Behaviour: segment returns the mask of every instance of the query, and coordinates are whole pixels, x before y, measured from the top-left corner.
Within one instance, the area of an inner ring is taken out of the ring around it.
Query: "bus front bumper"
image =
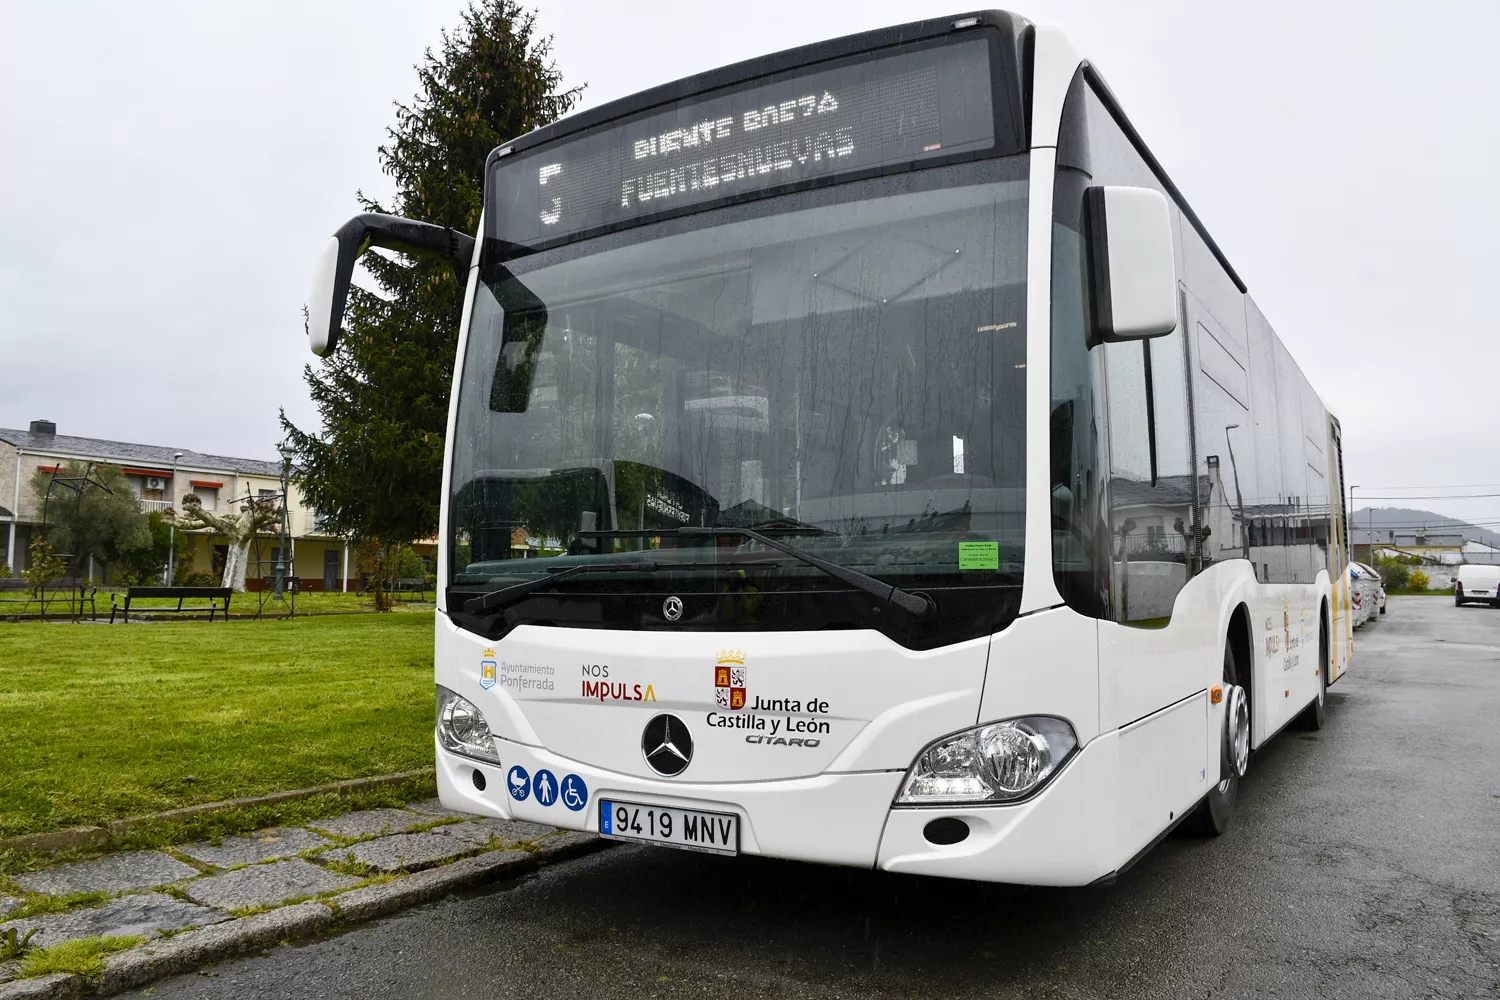
[[[1086,885],[1118,868],[1110,840],[1113,776],[1117,771],[1114,733],[1092,740],[1038,795],[1015,805],[891,808],[903,772],[832,773],[796,779],[708,784],[640,779],[576,762],[539,748],[497,739],[501,764],[472,760],[436,746],[437,781],[442,804],[461,812],[599,833],[599,799],[729,813],[739,816],[739,852],[794,860],[874,868],[903,873],[1036,885]],[[517,764],[530,775],[547,769],[560,781],[575,774],[588,788],[588,801],[574,811],[557,801],[544,807],[532,795],[518,802],[507,791],[507,773]],[[935,844],[923,832],[938,818],[958,818],[968,827],[968,836],[955,844]],[[483,775],[483,791],[474,780],[475,771]]]

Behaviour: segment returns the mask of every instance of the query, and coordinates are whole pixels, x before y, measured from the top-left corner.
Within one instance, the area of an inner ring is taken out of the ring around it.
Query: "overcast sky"
[[[415,93],[414,63],[456,19],[460,0],[265,0],[257,4],[13,0],[0,19],[0,427],[50,417],[62,432],[261,458],[274,457],[279,405],[304,427],[317,425],[300,376],[307,355],[299,315],[317,248],[355,209],[354,192],[389,193],[375,156],[394,103]],[[1363,490],[1366,495],[1488,493],[1447,487],[1500,483],[1500,325],[1496,321],[1500,189],[1490,175],[1500,149],[1500,89],[1490,68],[1500,3],[1450,0],[1426,9],[1388,2],[1219,4],[1104,0],[1030,0],[1016,11],[1064,26],[1093,60],[1344,427],[1348,481],[1373,487],[1446,487]],[[549,0],[539,10],[567,83],[587,83],[584,107],[737,59],[877,26],[957,12],[930,0],[763,0],[756,4]],[[1472,519],[1500,519],[1500,497],[1468,500],[1418,499],[1408,504]]]

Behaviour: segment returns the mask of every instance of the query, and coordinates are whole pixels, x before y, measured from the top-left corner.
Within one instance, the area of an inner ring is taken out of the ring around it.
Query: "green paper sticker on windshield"
[[[995,570],[999,569],[998,541],[968,541],[959,543],[959,570]]]

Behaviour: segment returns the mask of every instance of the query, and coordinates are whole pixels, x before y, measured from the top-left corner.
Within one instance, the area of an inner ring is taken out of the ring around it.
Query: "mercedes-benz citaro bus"
[[[353,218],[325,246],[310,302],[312,351],[335,350],[354,258],[369,245],[446,257],[468,274],[444,465],[435,660],[437,782],[445,806],[674,847],[1004,882],[1077,886],[1112,877],[1182,821],[1210,835],[1226,829],[1251,752],[1294,719],[1321,726],[1326,688],[1347,669],[1351,648],[1339,427],[1095,69],[1058,30],[987,11],[872,31],[735,64],[567,117],[494,149],[487,161],[478,237],[384,215]]]

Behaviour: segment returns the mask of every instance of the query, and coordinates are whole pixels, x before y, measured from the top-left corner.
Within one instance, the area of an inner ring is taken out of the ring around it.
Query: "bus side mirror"
[[[1143,339],[1170,334],[1177,326],[1177,288],[1169,207],[1165,197],[1153,189],[1116,186],[1093,186],[1085,192],[1095,339],[1103,343]]]
[[[318,258],[308,305],[308,335],[310,349],[318,356],[329,356],[337,347],[354,266],[358,257],[372,245],[414,254],[436,257],[452,262],[462,278],[471,265],[475,239],[448,227],[375,213],[364,213],[349,220],[326,242]]]

